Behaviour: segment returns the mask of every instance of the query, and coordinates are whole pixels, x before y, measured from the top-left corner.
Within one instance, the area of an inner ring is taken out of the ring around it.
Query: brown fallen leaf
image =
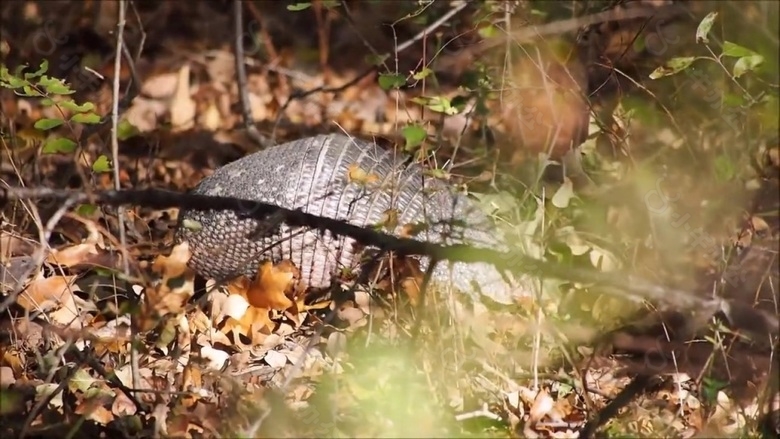
[[[78,291],[78,286],[74,285],[76,276],[52,276],[47,278],[43,277],[43,273],[39,272],[33,280],[23,292],[17,297],[17,304],[28,311],[40,310],[44,312],[58,308],[64,304],[69,304],[73,302],[72,291]]]
[[[224,324],[220,327],[220,331],[230,338],[231,334],[233,342],[238,345],[242,345],[241,340],[241,336],[250,340],[249,347],[262,345],[265,340],[271,333],[275,325],[270,316],[270,310],[262,308],[248,307],[245,313],[238,319],[231,317],[227,318]]]
[[[175,278],[187,273],[190,269],[186,265],[191,256],[188,242],[184,242],[177,245],[172,249],[170,256],[159,255],[152,264],[152,271],[166,278]]]
[[[87,242],[71,246],[70,246],[60,250],[54,249],[47,255],[46,262],[67,267],[72,267],[81,264],[91,256],[99,254],[96,244]]]
[[[106,392],[100,392],[91,397],[86,397],[74,408],[74,413],[80,415],[84,415],[86,419],[93,421],[101,425],[106,425],[115,419],[114,414],[105,406],[113,403],[113,396]]]
[[[234,284],[228,287],[231,292],[213,312],[215,317],[214,326],[220,334],[224,334],[225,339],[234,344],[243,347],[242,338],[249,339],[250,343],[248,347],[262,343],[271,332],[273,328],[273,323],[270,317],[270,310],[266,308],[258,308],[250,306],[245,295],[246,289],[240,289]]]
[[[100,249],[103,245],[103,238],[95,223],[91,221],[83,219],[78,219],[86,228],[88,232],[87,238],[82,243],[65,247],[60,249],[52,249],[46,257],[46,263],[61,265],[67,267],[73,267],[89,260],[90,258],[100,254]]]
[[[254,281],[249,282],[244,279],[237,283],[233,283],[228,286],[228,291],[232,293],[238,292],[244,295],[251,306],[282,311],[292,306],[293,302],[286,294],[294,285],[294,280],[298,275],[297,270],[292,262],[287,260],[275,265],[268,260],[262,264]]]
[[[145,298],[141,311],[138,315],[140,327],[144,330],[149,330],[156,326],[160,317],[170,314],[178,314],[183,310],[186,303],[194,293],[194,272],[186,265],[191,255],[188,243],[184,242],[175,246],[169,256],[159,255],[152,264],[152,271],[161,277],[149,287],[145,289]]]
[[[125,416],[132,416],[137,412],[137,408],[134,402],[123,392],[118,392],[118,393],[112,404],[111,408],[111,412],[113,415],[122,417]]]

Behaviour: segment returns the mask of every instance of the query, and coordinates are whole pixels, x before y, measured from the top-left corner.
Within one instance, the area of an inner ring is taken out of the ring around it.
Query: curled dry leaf
[[[355,304],[363,313],[367,315],[371,314],[371,300],[370,296],[367,292],[362,290],[359,290],[354,292]]]
[[[762,218],[758,216],[752,216],[750,220],[753,230],[758,233],[763,233],[769,230],[770,228],[767,222]]]
[[[216,131],[220,129],[223,123],[221,115],[216,105],[213,101],[209,102],[206,108],[198,118],[199,125],[209,131]]]
[[[193,126],[196,112],[196,104],[190,95],[190,66],[186,62],[179,71],[177,84],[175,93],[170,103],[170,119],[172,127],[175,131],[187,130]]]
[[[245,311],[238,320],[229,316],[220,327],[220,331],[228,337],[232,334],[232,339],[235,344],[242,345],[241,341],[241,337],[249,338],[250,342],[249,347],[254,346],[261,345],[270,334],[275,325],[270,317],[270,310],[263,308],[247,307]]]
[[[410,303],[414,306],[418,304],[422,293],[421,289],[424,279],[424,274],[419,267],[419,262],[411,258],[398,258],[395,262],[398,269],[398,273],[397,277],[401,280],[399,282],[401,289],[409,299]]]
[[[176,72],[172,72],[170,73],[165,73],[152,76],[145,80],[141,87],[141,94],[156,99],[166,99],[172,96],[176,91],[177,87],[178,77]]]
[[[221,303],[221,307],[214,313],[217,320],[221,320],[225,317],[229,317],[238,320],[242,319],[249,308],[249,304],[244,296],[239,294],[231,294]]]

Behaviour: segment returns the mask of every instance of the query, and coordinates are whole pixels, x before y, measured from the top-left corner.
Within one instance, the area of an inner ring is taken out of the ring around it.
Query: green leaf
[[[29,85],[29,81],[28,81],[10,73],[10,72],[6,66],[0,66],[0,85],[6,88],[11,88],[13,89],[20,88],[26,85]]]
[[[59,103],[61,107],[70,111],[78,113],[83,113],[94,110],[95,106],[93,103],[89,102],[79,105],[72,99],[68,99]]]
[[[714,168],[716,176],[720,181],[731,181],[734,177],[736,175],[736,171],[732,162],[726,155],[721,155],[716,157],[714,163]]]
[[[724,41],[722,49],[722,56],[726,56],[739,58],[743,57],[756,55],[756,53],[751,50],[729,41]]]
[[[42,75],[48,70],[48,60],[44,59],[41,63],[38,70],[34,72],[29,73],[25,73],[24,76],[25,79],[29,79],[41,76]]]
[[[407,126],[402,129],[402,134],[406,140],[405,147],[405,151],[411,151],[418,146],[425,140],[427,136],[427,131],[421,126],[416,124]]]
[[[632,49],[637,53],[642,53],[646,48],[646,39],[644,35],[640,35],[635,38],[633,43],[632,45]]]
[[[86,124],[96,124],[101,121],[101,117],[95,113],[89,112],[91,113],[78,113],[73,115],[69,121],[79,123]]]
[[[18,94],[20,94],[24,96],[33,97],[37,97],[42,96],[44,95],[30,85],[26,85],[22,87],[22,92]]]
[[[55,128],[64,124],[64,120],[56,118],[43,118],[35,122],[34,128],[41,130],[47,130]]]
[[[738,59],[733,68],[733,74],[735,78],[739,78],[744,74],[748,72],[754,71],[759,65],[763,64],[764,60],[763,56],[757,54],[749,56],[745,56]]]
[[[370,64],[375,66],[379,66],[383,64],[389,57],[390,55],[386,53],[382,54],[370,54],[366,56],[366,61]]]
[[[137,128],[125,119],[119,121],[117,128],[117,136],[118,140],[125,140],[135,136],[141,132]]]
[[[424,173],[434,178],[442,180],[449,180],[450,176],[450,175],[446,170],[438,168],[430,168],[432,169],[427,169]]]
[[[112,168],[111,167],[111,163],[107,156],[101,154],[95,161],[92,165],[92,171],[96,173],[103,173],[110,172]]]
[[[421,80],[427,77],[434,72],[430,68],[426,67],[425,66],[422,70],[414,74],[413,77],[416,80]]]
[[[399,88],[406,83],[405,78],[399,74],[395,74],[383,73],[379,75],[378,82],[381,88],[386,91],[395,88]]]
[[[202,230],[203,226],[201,223],[195,220],[188,219],[184,219],[182,222],[182,227],[189,230],[197,231]]]
[[[708,377],[703,377],[702,384],[702,393],[705,400],[709,402],[713,402],[717,400],[717,395],[719,391],[725,389],[728,385],[728,383],[714,378]]]
[[[311,2],[300,2],[300,3],[289,5],[287,6],[287,10],[292,11],[301,11],[306,9],[310,7],[311,6]]]
[[[76,209],[77,214],[81,216],[88,217],[95,213],[97,210],[97,206],[93,204],[81,204],[83,205],[79,205]]]
[[[451,106],[456,109],[457,109],[458,112],[462,111],[466,106],[470,98],[469,96],[465,95],[456,95],[451,101]]]
[[[42,76],[37,84],[42,87],[47,93],[51,94],[62,95],[66,95],[75,93],[75,91],[70,89],[70,87],[61,80],[57,78],[53,78],[48,76]]]
[[[63,137],[55,137],[47,140],[42,148],[42,152],[46,154],[61,153],[70,153],[75,151],[77,144],[73,141],[67,138]]]
[[[710,12],[700,23],[697,29],[696,34],[696,39],[697,43],[709,43],[709,39],[707,37],[713,25],[715,20],[718,15],[718,12]]]
[[[492,24],[488,24],[488,25],[482,27],[478,30],[478,34],[483,38],[490,38],[496,36],[498,32],[498,28]]]
[[[739,107],[745,104],[745,98],[742,94],[734,93],[730,93],[726,92],[722,97],[722,102],[724,106],[734,108]]]
[[[658,79],[662,77],[674,75],[684,70],[690,66],[697,57],[676,57],[669,60],[663,65],[657,68],[649,75],[650,79]]]
[[[422,97],[412,98],[411,101],[418,104],[423,105],[435,112],[443,113],[449,115],[453,115],[458,114],[459,110],[457,107],[453,106],[451,101],[448,98],[440,96],[435,96],[433,97]]]

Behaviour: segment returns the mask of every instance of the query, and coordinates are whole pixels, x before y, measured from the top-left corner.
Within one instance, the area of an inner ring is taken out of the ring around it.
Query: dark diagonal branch
[[[246,217],[263,220],[270,215],[280,216],[291,226],[307,227],[353,238],[364,245],[377,247],[380,251],[392,251],[402,256],[426,256],[434,260],[446,260],[470,263],[479,262],[491,263],[499,269],[538,277],[542,275],[580,283],[600,285],[599,292],[639,300],[650,300],[678,311],[688,310],[714,315],[721,311],[728,317],[738,308],[741,320],[748,317],[742,313],[749,313],[753,327],[744,329],[764,335],[768,332],[777,333],[780,326],[777,317],[766,312],[750,308],[733,301],[721,298],[702,298],[689,291],[666,287],[651,283],[635,276],[617,276],[591,269],[586,269],[535,259],[517,251],[505,252],[461,244],[445,245],[394,236],[339,220],[307,213],[297,209],[293,210],[261,202],[233,198],[181,193],[156,189],[84,192],[71,190],[40,188],[19,188],[13,187],[0,192],[0,205],[8,201],[35,199],[44,199],[72,204],[81,203],[91,203],[115,206],[132,205],[160,209],[175,207],[187,210],[234,210]]]

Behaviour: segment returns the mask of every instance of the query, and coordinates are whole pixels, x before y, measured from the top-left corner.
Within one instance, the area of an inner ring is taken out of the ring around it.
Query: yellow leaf
[[[353,163],[348,168],[348,176],[349,182],[354,183],[365,185],[375,183],[379,181],[379,177],[375,174],[371,173],[372,174],[367,173],[365,170],[361,169],[358,165]]]

